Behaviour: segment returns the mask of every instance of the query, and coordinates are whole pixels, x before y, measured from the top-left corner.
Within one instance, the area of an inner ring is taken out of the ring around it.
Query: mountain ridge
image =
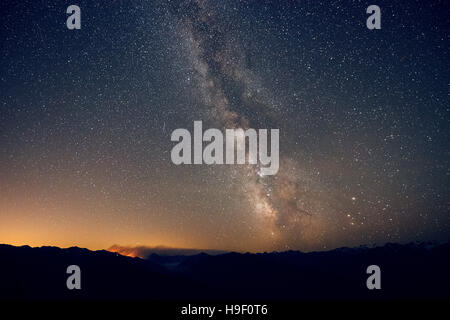
[[[92,250],[76,247],[64,248],[46,246],[33,248],[29,246],[16,246],[0,244],[0,299],[147,299],[156,300],[191,299],[301,299],[313,300],[334,299],[406,299],[433,298],[450,299],[450,242],[443,244],[418,243],[400,244],[389,243],[378,247],[339,248],[328,251],[305,252],[297,251],[254,253],[243,253],[231,252],[214,255],[203,253],[187,256],[180,255],[166,256],[153,253],[145,259],[125,256],[105,250]],[[382,290],[368,290],[366,286],[367,267],[374,264],[381,267]],[[77,265],[81,268],[82,290],[68,290],[66,286],[68,265]]]

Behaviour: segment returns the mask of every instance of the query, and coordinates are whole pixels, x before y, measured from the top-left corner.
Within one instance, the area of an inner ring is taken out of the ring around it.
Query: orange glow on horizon
[[[114,245],[109,248],[106,250],[115,253],[117,253],[124,256],[131,257],[135,257],[144,258],[143,256],[139,256],[138,252],[136,248],[130,248],[122,247],[115,245]]]

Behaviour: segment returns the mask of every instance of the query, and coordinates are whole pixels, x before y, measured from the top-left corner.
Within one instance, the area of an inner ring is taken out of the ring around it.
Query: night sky
[[[0,106],[0,243],[37,245],[77,246],[103,250],[114,244],[247,251],[296,250],[326,250],[339,247],[428,240],[441,241],[450,239],[449,169],[450,45],[450,10],[445,1],[234,1],[230,0],[156,1],[2,1],[1,5]],[[280,128],[280,170],[273,176],[260,176],[255,165],[174,165],[171,161],[171,132],[179,127],[193,131],[193,121],[202,119],[204,128]],[[68,30],[66,8],[73,3],[81,7],[81,30]],[[366,8],[373,3],[381,7],[381,30],[368,30]]]

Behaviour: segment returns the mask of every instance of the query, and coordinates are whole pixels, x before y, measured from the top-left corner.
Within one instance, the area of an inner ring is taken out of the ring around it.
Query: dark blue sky
[[[449,7],[444,1],[251,1],[5,1],[1,2],[0,116],[0,243],[74,245],[103,249],[115,243],[122,245],[156,245],[250,251],[295,249],[318,250],[347,245],[448,239],[450,234],[449,189],[449,109],[450,104]],[[192,130],[193,120],[202,120],[205,126],[223,129],[229,127],[280,128],[280,172],[272,177],[260,177],[248,166],[174,166],[170,159],[170,133],[178,127]],[[81,30],[67,30],[65,9],[73,3],[81,7]],[[381,30],[366,29],[366,7],[376,3],[381,9]]]

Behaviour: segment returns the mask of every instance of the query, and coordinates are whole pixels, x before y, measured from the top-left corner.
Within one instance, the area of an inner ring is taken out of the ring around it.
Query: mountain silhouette
[[[76,247],[64,249],[53,247],[32,248],[27,246],[0,245],[0,299],[63,299],[151,299],[156,300],[205,299],[269,299],[274,300],[375,299],[450,299],[450,242],[442,245],[418,244],[388,244],[378,247],[341,248],[325,252],[306,253],[295,251],[264,253],[229,253],[213,255],[202,253],[188,256],[182,255],[168,256],[152,253],[145,259],[128,257],[109,251],[93,251]],[[67,275],[66,270],[69,265],[78,265],[81,270],[81,290],[69,290],[66,286]],[[370,275],[365,272],[369,265],[378,265],[381,270],[381,290],[368,290],[365,281]]]

